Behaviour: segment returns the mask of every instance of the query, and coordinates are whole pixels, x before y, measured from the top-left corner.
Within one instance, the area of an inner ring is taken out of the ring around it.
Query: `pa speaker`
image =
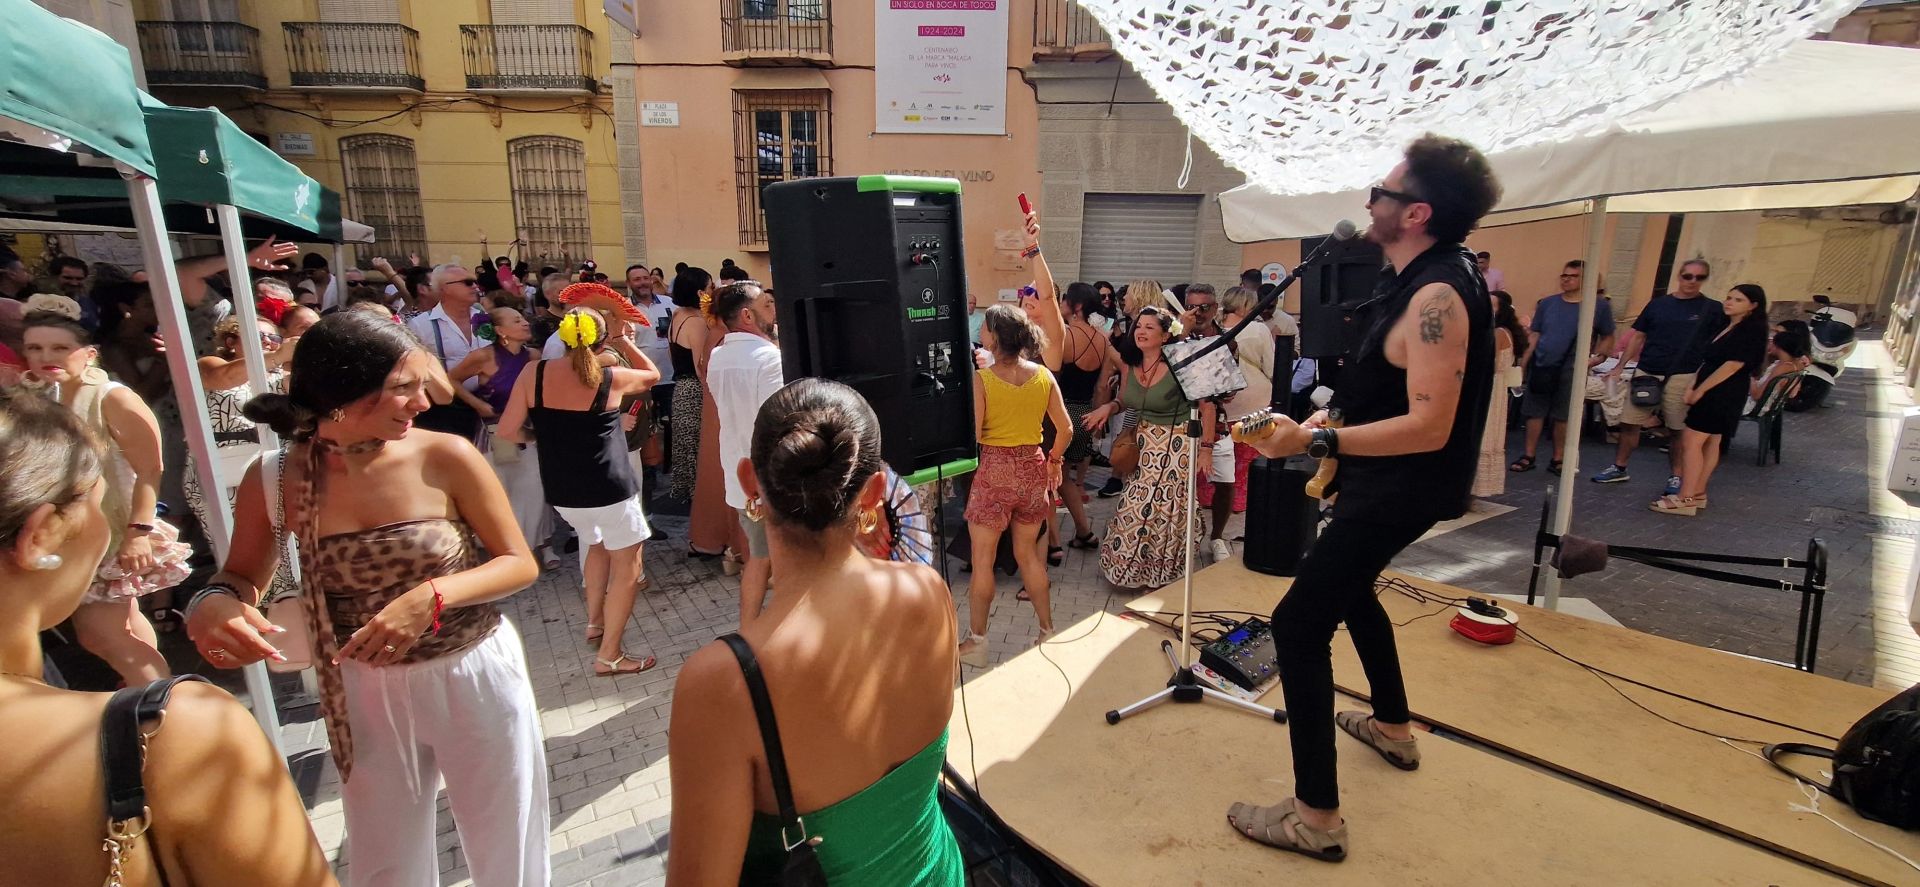
[[[1379,246],[1362,237],[1332,244],[1323,260],[1308,267],[1301,275],[1301,317],[1300,348],[1302,356],[1319,359],[1340,357],[1350,353],[1360,334],[1354,323],[1353,309],[1371,297],[1385,260]],[[1303,256],[1318,247],[1320,239],[1302,240]]]
[[[1305,487],[1316,471],[1316,463],[1309,460],[1280,461],[1262,458],[1254,462],[1249,473],[1243,561],[1248,569],[1270,575],[1293,576],[1316,538],[1319,515],[1319,502],[1306,494]]]
[[[878,175],[796,180],[771,184],[762,192],[768,227],[769,256],[785,378],[822,377],[846,383],[867,398],[881,422],[884,460],[915,484],[941,470],[956,474],[976,452],[964,258],[958,180]]]

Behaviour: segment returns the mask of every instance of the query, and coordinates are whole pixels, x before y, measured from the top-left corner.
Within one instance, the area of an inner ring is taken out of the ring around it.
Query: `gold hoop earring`
[[[863,536],[872,534],[878,527],[879,521],[877,510],[869,509],[860,511],[858,519],[857,532]]]
[[[749,519],[757,523],[762,521],[764,517],[764,507],[760,498],[756,496],[748,499],[745,505],[744,510]]]

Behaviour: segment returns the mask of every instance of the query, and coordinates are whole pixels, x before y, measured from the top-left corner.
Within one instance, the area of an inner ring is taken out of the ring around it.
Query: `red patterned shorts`
[[[981,445],[980,463],[974,479],[965,512],[965,519],[970,523],[993,529],[1004,530],[1011,523],[1037,524],[1047,519],[1050,506],[1046,462],[1037,446],[1004,447]]]

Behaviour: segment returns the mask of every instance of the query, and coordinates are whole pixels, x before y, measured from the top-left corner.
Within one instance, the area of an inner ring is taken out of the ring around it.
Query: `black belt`
[[[232,443],[259,443],[259,437],[257,429],[250,429],[243,431],[215,432],[213,436],[216,445]]]

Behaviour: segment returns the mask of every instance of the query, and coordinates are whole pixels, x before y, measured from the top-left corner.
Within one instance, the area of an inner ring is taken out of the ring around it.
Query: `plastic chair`
[[[1802,370],[1777,376],[1769,382],[1742,421],[1753,421],[1756,425],[1759,436],[1756,464],[1764,467],[1767,463],[1767,455],[1771,452],[1774,464],[1780,464],[1782,443],[1783,413],[1791,392],[1801,377]],[[1728,434],[1723,444],[1723,452],[1729,449],[1738,431],[1736,426],[1735,434]]]

